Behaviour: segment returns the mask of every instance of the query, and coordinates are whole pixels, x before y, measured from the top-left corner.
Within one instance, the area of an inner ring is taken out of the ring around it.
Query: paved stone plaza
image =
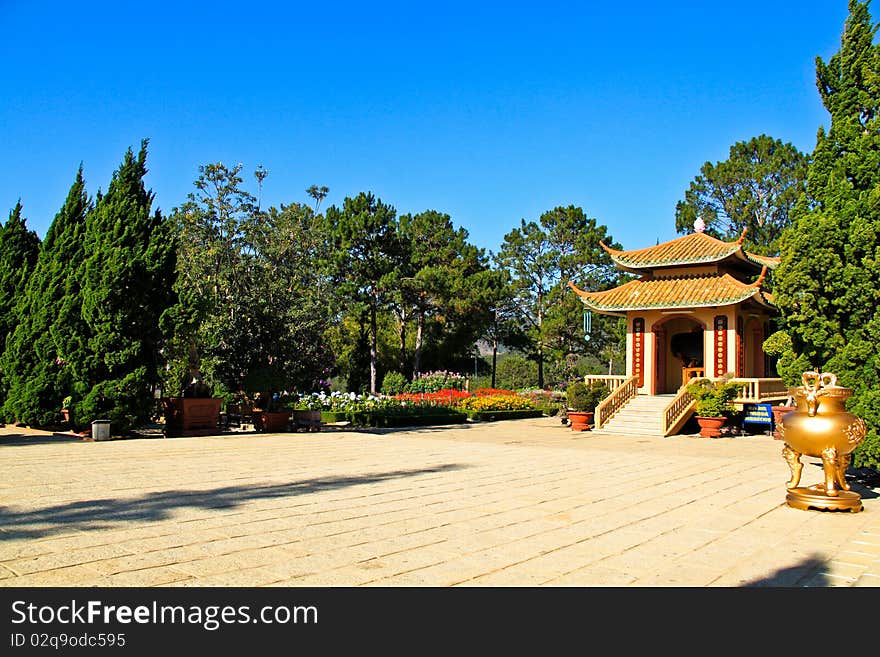
[[[571,431],[554,418],[407,430],[351,431],[334,428],[319,433],[255,434],[85,442],[9,427],[0,429],[0,586],[644,586],[880,586],[880,491],[856,485],[865,505],[862,513],[800,511],[785,505],[785,482],[790,475],[778,442],[765,435],[732,438],[595,436]],[[802,486],[821,481],[820,462],[806,457]]]

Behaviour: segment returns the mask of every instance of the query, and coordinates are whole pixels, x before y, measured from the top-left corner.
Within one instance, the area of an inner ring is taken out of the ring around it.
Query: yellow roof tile
[[[581,291],[569,282],[570,287],[578,294],[585,305],[598,312],[621,312],[629,310],[672,309],[687,307],[725,306],[741,302],[752,297],[762,305],[772,307],[771,297],[761,291],[760,285],[764,277],[751,284],[743,283],[727,273],[667,278],[653,278],[634,280],[611,290],[596,292]]]
[[[652,247],[636,250],[626,251],[611,249],[603,243],[602,246],[620,267],[627,270],[635,270],[691,264],[704,264],[716,262],[732,257],[759,266],[768,265],[771,269],[779,263],[779,258],[752,254],[742,250],[742,243],[746,231],[736,242],[725,242],[704,233],[695,232]]]

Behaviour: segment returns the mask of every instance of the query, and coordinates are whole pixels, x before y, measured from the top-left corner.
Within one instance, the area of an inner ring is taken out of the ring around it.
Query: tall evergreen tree
[[[73,336],[81,336],[84,329],[80,308],[81,300],[76,269],[82,260],[85,217],[91,206],[85,187],[81,165],[63,207],[53,220],[42,243],[36,266],[26,286],[24,301],[18,308],[18,323],[8,340],[1,367],[7,374],[9,389],[3,415],[30,425],[43,426],[57,421],[63,398],[72,393],[72,380],[68,346]]]
[[[175,300],[172,290],[175,260],[173,232],[161,213],[151,209],[155,195],[144,186],[148,140],[143,140],[137,157],[129,148],[121,165],[114,173],[106,194],[98,198],[94,208],[86,217],[84,242],[87,255],[78,273],[82,286],[82,315],[90,331],[76,391],[84,394],[78,411],[81,419],[89,421],[102,417],[110,420],[113,431],[125,432],[148,420],[154,407],[154,393],[157,383],[162,336],[159,326],[160,316]]]
[[[36,264],[41,243],[35,232],[27,228],[25,219],[22,215],[22,205],[20,200],[12,210],[5,225],[0,228],[0,350],[5,351],[6,338],[14,329],[18,321],[18,307],[24,303],[25,287]],[[4,398],[8,389],[7,373],[0,370],[0,399]]]
[[[876,347],[876,337],[880,332],[880,145],[880,47],[874,43],[877,26],[872,23],[867,1],[851,0],[839,51],[826,62],[816,58],[817,86],[824,105],[831,115],[830,129],[820,128],[808,176],[807,191],[795,208],[793,225],[783,233],[780,242],[781,263],[775,275],[777,299],[795,354],[809,361],[813,367],[837,373],[841,384],[855,390],[848,407],[868,422],[868,436],[854,453],[856,465],[880,467],[880,355]]]
[[[351,313],[365,318],[368,327],[370,372],[369,389],[371,393],[377,393],[378,347],[378,313],[390,302],[390,296],[396,287],[402,255],[396,210],[370,193],[361,192],[354,198],[345,198],[342,210],[335,205],[328,208],[325,218],[329,233],[333,240],[332,271],[337,290],[347,301]]]
[[[489,267],[484,251],[469,243],[467,230],[454,227],[450,215],[432,210],[413,215],[407,214],[400,216],[399,230],[402,255],[393,307],[399,326],[400,352],[399,364],[401,373],[416,374],[424,370],[424,356],[426,345],[441,354],[444,367],[452,366],[453,361],[471,357],[473,346],[491,320],[483,299],[480,280]],[[414,324],[415,332],[412,347],[412,365],[408,365],[406,357],[406,328],[410,321]],[[427,345],[429,335],[433,344]]]

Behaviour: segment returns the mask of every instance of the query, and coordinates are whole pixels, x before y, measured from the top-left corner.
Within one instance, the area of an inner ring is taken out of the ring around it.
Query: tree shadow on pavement
[[[40,538],[66,531],[93,531],[112,528],[115,524],[162,521],[169,518],[176,509],[230,510],[252,501],[305,495],[355,486],[365,485],[402,478],[458,470],[467,466],[446,464],[433,467],[409,470],[400,470],[354,476],[324,477],[271,485],[232,486],[203,490],[171,490],[129,498],[109,498],[78,501],[35,509],[18,510],[13,507],[0,507],[0,541],[16,538]]]
[[[754,580],[741,584],[742,587],[772,587],[801,588],[806,586],[813,587],[826,587],[830,585],[829,579],[819,571],[826,565],[826,561],[815,554],[792,566],[778,570],[764,578]]]
[[[31,445],[42,444],[56,444],[68,442],[82,442],[82,438],[78,435],[72,433],[62,432],[56,432],[54,433],[36,433],[32,434],[24,433],[6,433],[0,436],[0,447],[9,446]]]

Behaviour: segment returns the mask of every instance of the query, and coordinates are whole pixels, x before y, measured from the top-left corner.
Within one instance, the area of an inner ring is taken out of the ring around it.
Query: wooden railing
[[[662,431],[664,436],[668,436],[679,430],[684,423],[690,416],[695,406],[695,400],[687,391],[687,385],[682,385],[671,402],[664,408],[662,420],[663,422]]]
[[[789,394],[788,390],[780,378],[735,378],[730,381],[742,386],[739,394],[737,398],[732,401],[735,404],[763,403],[761,402],[784,400],[788,398]]]
[[[732,401],[733,405],[741,406],[745,404],[768,402],[787,399],[789,394],[781,379],[775,378],[737,378],[730,381],[741,386],[739,396]],[[686,390],[685,384],[677,392],[675,397],[665,408],[663,414],[663,434],[667,436],[679,431],[694,410],[695,402],[693,398]]]
[[[584,381],[588,387],[594,382],[600,382],[605,384],[608,388],[610,392],[614,392],[618,388],[626,381],[627,377],[624,375],[588,375],[584,377]]]
[[[638,394],[638,379],[635,375],[628,377],[621,377],[623,380],[619,382],[608,397],[597,405],[594,415],[594,425],[598,429],[605,425],[617,411],[621,409],[627,402]],[[592,377],[587,377],[588,386]]]

